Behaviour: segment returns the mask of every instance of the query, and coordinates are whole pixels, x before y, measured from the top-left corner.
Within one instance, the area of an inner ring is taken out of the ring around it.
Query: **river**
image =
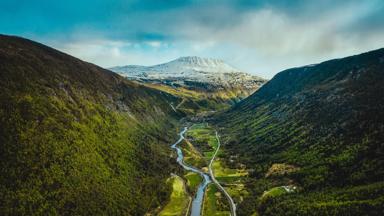
[[[177,145],[184,140],[184,135],[187,131],[187,127],[183,127],[185,128],[179,133],[179,140],[172,145],[171,147],[176,150],[177,154],[177,162],[186,170],[196,173],[198,173],[204,180],[199,186],[195,196],[192,202],[191,212],[191,216],[199,216],[201,215],[201,211],[204,194],[206,188],[209,183],[212,182],[210,176],[207,174],[192,166],[185,164],[183,160],[184,158],[182,151]]]

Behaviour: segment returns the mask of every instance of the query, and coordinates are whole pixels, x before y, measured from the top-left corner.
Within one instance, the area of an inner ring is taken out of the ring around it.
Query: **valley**
[[[201,123],[199,124],[193,124],[190,128],[190,130],[186,127],[179,133],[180,139],[171,147],[177,151],[177,161],[186,171],[188,176],[194,175],[193,173],[198,174],[201,178],[194,179],[193,188],[192,184],[186,185],[183,183],[185,187],[189,187],[189,190],[193,196],[191,203],[187,208],[175,213],[177,215],[182,215],[189,211],[191,216],[208,215],[236,215],[236,207],[231,196],[230,196],[226,190],[216,179],[212,166],[220,149],[220,141],[216,130],[215,131],[205,123]],[[210,151],[201,153],[194,147],[193,142],[198,142],[206,148],[210,148]],[[176,210],[178,203],[173,201],[172,197],[168,205],[173,205]],[[186,162],[187,159],[184,154],[191,158],[188,160],[193,166]],[[181,147],[176,146],[182,142],[187,144]],[[190,182],[191,178],[186,177],[185,181],[181,182]],[[166,209],[159,213],[162,215],[168,215],[163,211],[167,211]],[[217,206],[217,202],[221,202],[221,206]],[[187,133],[187,138],[183,136]]]
[[[219,185],[208,184],[205,194],[203,215],[228,215],[233,199],[238,215],[361,215],[381,215],[383,201],[382,162],[383,124],[384,120],[381,114],[377,114],[383,105],[383,61],[384,53],[382,49],[355,56],[325,62],[320,64],[291,69],[280,73],[254,94],[227,110],[212,114],[207,123],[196,122],[186,134],[186,141],[181,145],[187,162],[195,166],[213,173],[212,181],[218,180]],[[224,144],[219,150],[219,143],[214,139],[216,130],[222,135]],[[209,161],[215,154],[217,159]],[[220,190],[220,184],[224,186],[224,190]],[[376,113],[375,117],[370,115]]]
[[[50,1],[0,0],[0,216],[384,216],[384,0],[303,1],[299,0],[83,0]]]
[[[354,56],[332,60],[317,64],[284,70],[268,81],[239,71],[219,60],[194,57],[183,57],[164,64],[152,66],[124,66],[118,74],[78,59],[39,43],[17,37],[0,35],[0,215],[7,215],[191,215],[195,216],[232,215],[246,216],[313,215],[382,215],[384,199],[384,162],[383,158],[384,128],[384,48]]]

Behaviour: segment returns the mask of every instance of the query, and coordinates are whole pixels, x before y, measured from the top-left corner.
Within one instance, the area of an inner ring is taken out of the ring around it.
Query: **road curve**
[[[216,179],[213,173],[212,166],[214,160],[219,150],[221,144],[220,141],[217,130],[216,132],[215,130],[216,136],[216,138],[218,142],[218,145],[216,150],[209,164],[209,173],[211,177],[212,182],[217,185],[218,188],[224,193],[230,204],[231,216],[236,216],[236,206],[232,198],[225,189],[221,185]]]
[[[198,189],[195,196],[192,201],[191,212],[190,216],[200,216],[201,214],[201,209],[205,190],[206,186],[210,183],[211,183],[211,180],[209,175],[194,167],[186,164],[184,162],[184,157],[182,151],[177,145],[185,139],[184,135],[187,131],[187,127],[183,127],[185,128],[179,133],[179,139],[170,147],[176,150],[177,154],[177,162],[186,170],[194,172],[199,174],[203,178],[203,182],[198,186]]]

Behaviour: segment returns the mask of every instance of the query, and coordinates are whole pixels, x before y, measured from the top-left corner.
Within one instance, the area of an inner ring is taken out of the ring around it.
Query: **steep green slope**
[[[164,183],[172,169],[169,156],[170,151],[167,145],[175,132],[174,127],[180,115],[171,108],[170,103],[180,103],[179,99],[171,95],[130,82],[111,72],[72,57],[40,44],[20,38],[0,35],[0,215],[140,215],[166,201],[171,189]]]
[[[290,69],[280,73],[253,95],[239,103],[229,111],[217,117],[216,124],[222,128],[221,133],[224,137],[227,159],[231,155],[237,155],[237,162],[244,163],[250,169],[251,177],[247,184],[247,189],[252,193],[239,206],[239,215],[249,215],[257,210],[260,215],[379,215],[383,213],[384,197],[384,49],[381,49],[359,55],[325,62],[321,64]],[[263,192],[271,189],[277,186],[286,186],[295,187],[294,193],[284,193],[273,196],[262,196]]]

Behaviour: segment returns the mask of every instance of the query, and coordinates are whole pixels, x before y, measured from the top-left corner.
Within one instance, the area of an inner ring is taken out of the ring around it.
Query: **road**
[[[203,201],[205,188],[206,188],[209,183],[211,183],[211,180],[208,174],[206,174],[200,170],[192,166],[188,165],[184,163],[184,157],[182,151],[177,145],[182,142],[185,138],[184,139],[184,135],[187,131],[187,127],[184,127],[184,131],[183,129],[179,134],[179,139],[170,147],[176,150],[178,156],[177,157],[177,162],[186,170],[194,172],[199,174],[203,179],[203,181],[199,186],[195,196],[193,199],[191,209],[191,216],[200,216],[201,214],[201,209]]]
[[[231,216],[236,216],[236,205],[233,200],[232,198],[225,189],[221,185],[216,179],[213,172],[212,167],[213,162],[218,152],[221,145],[217,130],[216,132],[215,130],[216,136],[216,138],[218,142],[218,145],[216,150],[209,164],[209,173],[211,177],[212,182],[217,185],[218,188],[224,193],[230,204]]]
[[[217,148],[214,154],[211,159],[208,167],[209,171],[209,176],[200,170],[192,166],[188,165],[184,163],[184,157],[181,150],[177,145],[186,138],[183,137],[187,130],[186,126],[179,134],[179,140],[174,143],[171,147],[176,150],[178,156],[176,161],[185,169],[199,174],[203,177],[204,181],[199,185],[198,190],[194,199],[193,199],[191,212],[191,216],[196,216],[201,214],[201,207],[203,200],[204,192],[207,185],[212,181],[224,194],[228,200],[230,205],[231,216],[236,216],[236,206],[232,198],[228,193],[215,178],[212,168],[212,165],[221,145],[217,130],[215,131],[218,144]]]

